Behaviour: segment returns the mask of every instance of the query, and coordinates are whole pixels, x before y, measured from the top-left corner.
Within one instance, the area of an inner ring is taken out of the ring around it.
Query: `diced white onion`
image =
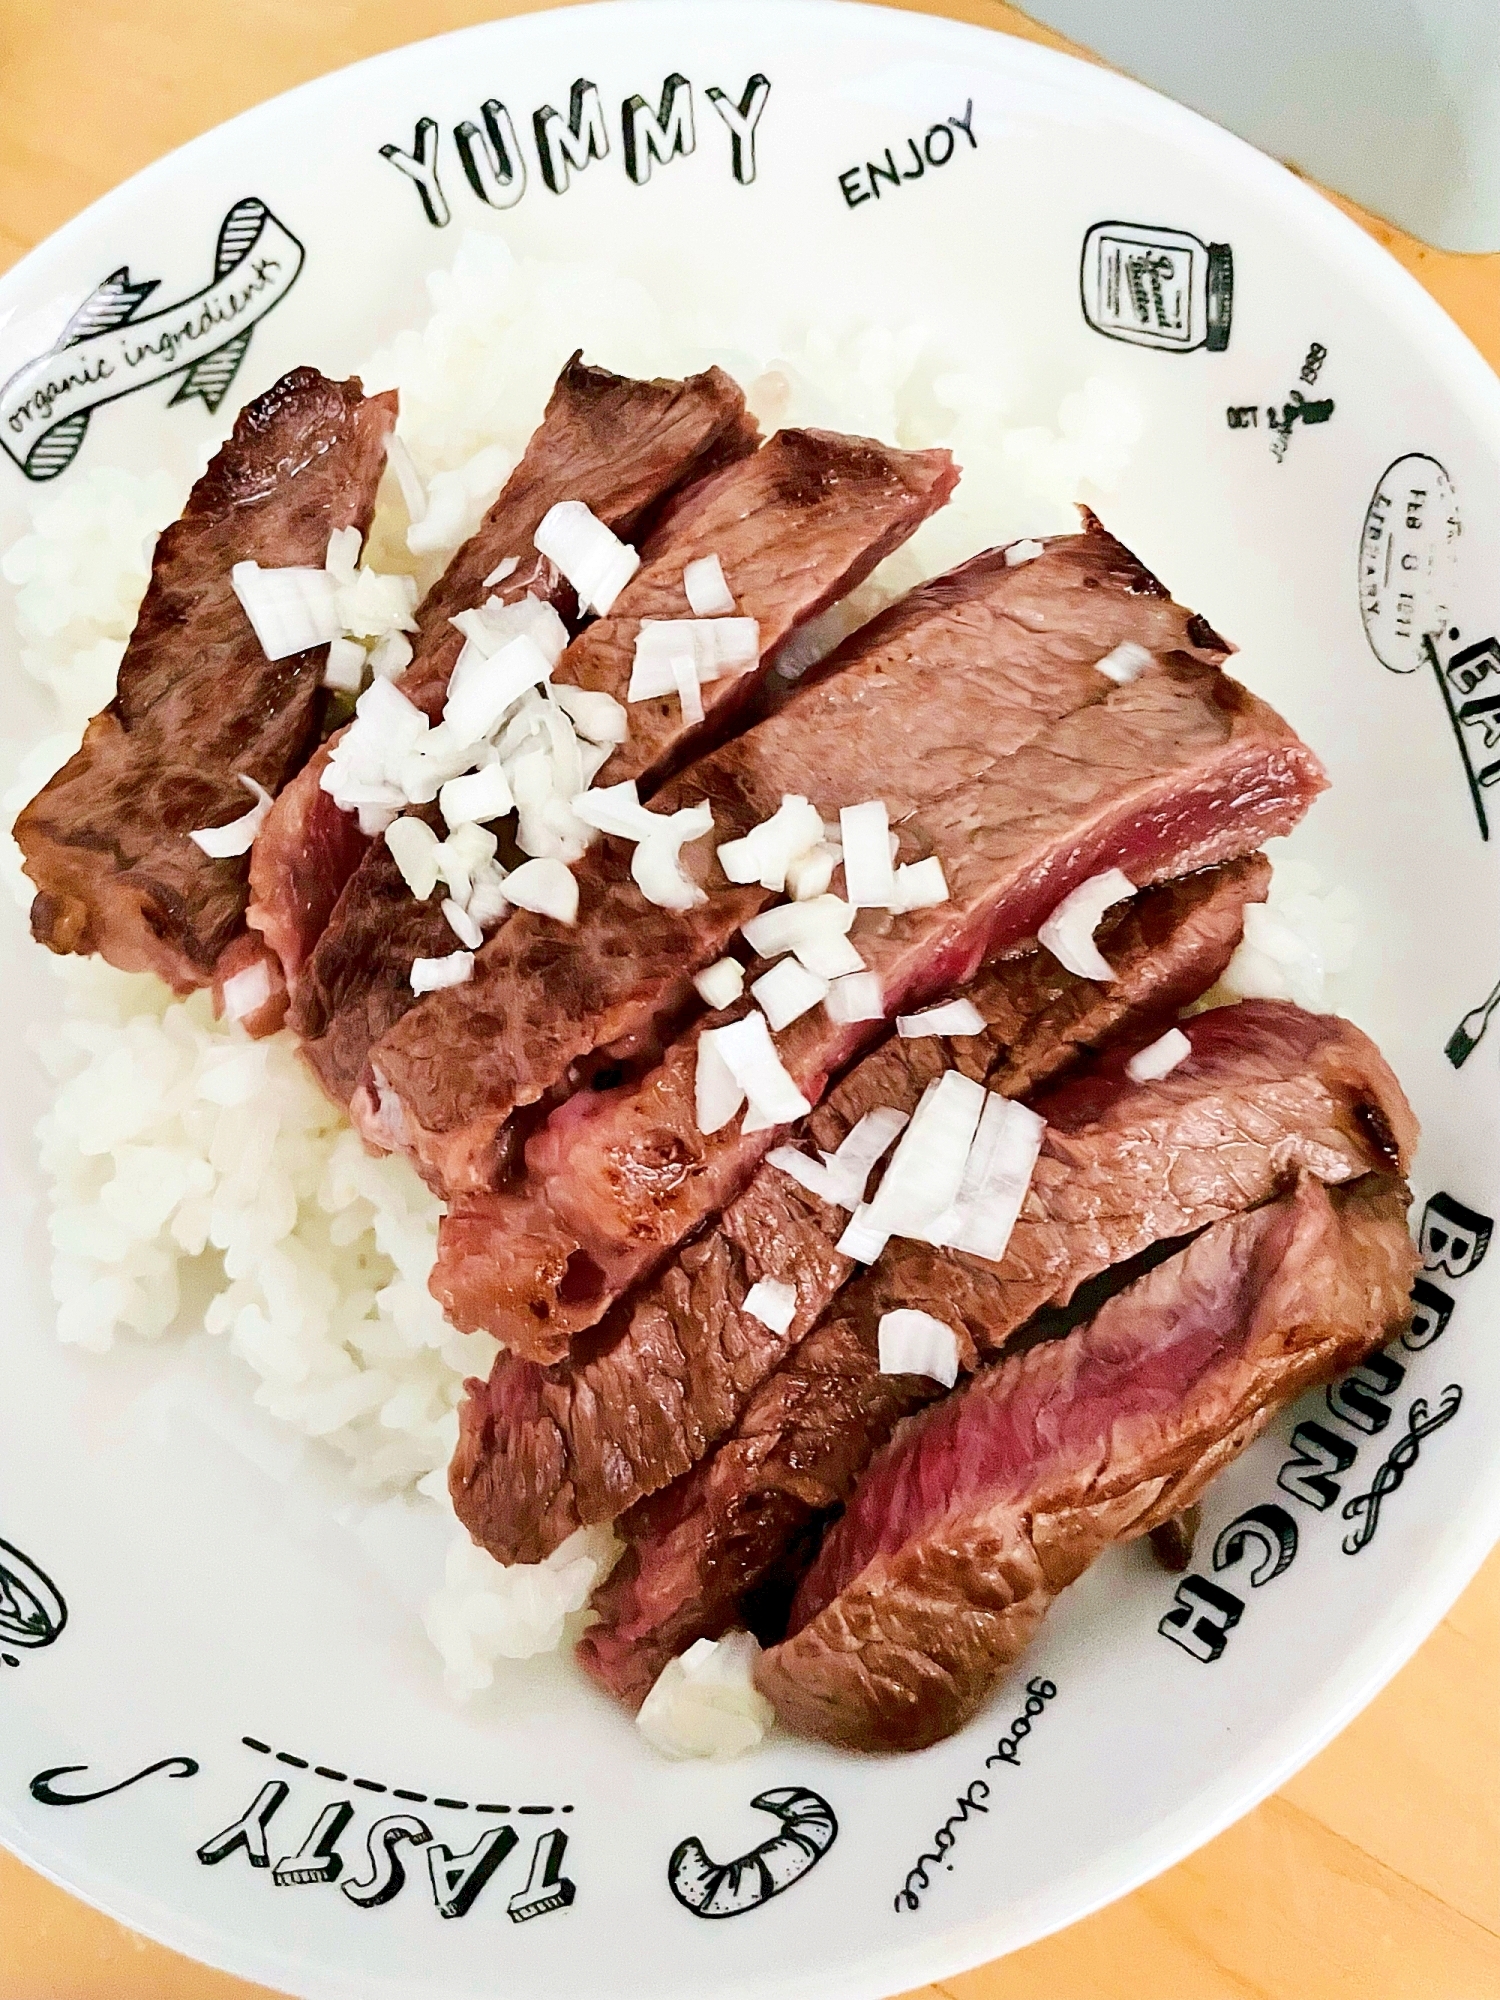
[[[336,598],[337,584],[326,569],[298,566],[264,568],[250,560],[232,565],[231,584],[267,659],[279,660],[329,643],[340,635],[341,623]]]
[[[971,1001],[961,998],[926,1009],[913,1015],[897,1016],[897,1033],[901,1038],[914,1039],[937,1036],[968,1037],[983,1033],[987,1025],[984,1017]]]
[[[413,657],[413,649],[409,639],[399,630],[382,635],[368,655],[370,670],[376,678],[393,680],[403,672]]]
[[[717,1641],[702,1639],[664,1666],[637,1713],[637,1727],[656,1750],[673,1760],[734,1757],[756,1748],[774,1722],[774,1709],[754,1685],[754,1669],[761,1650],[751,1633],[732,1630]]]
[[[248,853],[273,804],[272,794],[254,778],[242,773],[237,775],[238,782],[254,796],[256,802],[249,811],[239,818],[222,826],[191,831],[188,836],[208,857],[218,859],[235,857]]]
[[[504,890],[505,876],[503,870],[492,864],[480,872],[472,886],[466,907],[467,914],[480,926],[482,932],[493,928],[507,912],[510,906]]]
[[[525,691],[549,679],[553,664],[529,633],[521,633],[487,658],[477,657],[461,682],[457,671],[450,683],[443,719],[457,740],[471,743],[489,735],[510,707]]]
[[[698,1129],[708,1136],[728,1124],[746,1101],[745,1092],[717,1048],[712,1031],[699,1037],[695,1074],[695,1115]]]
[[[815,807],[801,795],[784,795],[776,812],[738,840],[727,842],[717,850],[717,859],[727,879],[738,884],[758,883],[764,888],[781,894],[786,888],[788,869],[799,857],[822,844],[822,820]]]
[[[557,502],[544,516],[535,533],[534,546],[557,567],[573,586],[581,604],[607,615],[620,591],[640,567],[639,553],[619,539],[581,500]]]
[[[840,822],[846,897],[855,908],[891,908],[895,889],[887,808],[883,800],[874,800],[841,809]]]
[[[368,839],[378,838],[398,816],[398,808],[365,803],[355,808],[360,833]]]
[[[919,1234],[936,1246],[957,1248],[996,1263],[1002,1259],[1028,1190],[1045,1129],[1043,1121],[1025,1106],[989,1092],[952,1208]]]
[[[631,877],[649,902],[660,907],[680,910],[694,907],[706,901],[706,892],[681,872],[680,855],[682,846],[711,832],[713,824],[712,806],[705,802],[696,807],[682,809],[668,816],[652,815],[655,824],[649,836],[638,843],[631,858]]]
[[[743,965],[732,957],[725,957],[696,974],[693,983],[700,996],[709,1007],[717,1010],[726,1008],[737,1002],[743,993],[745,981]]]
[[[463,822],[437,847],[435,856],[439,878],[447,884],[455,900],[467,907],[475,879],[493,865],[498,844],[497,837],[492,830],[473,822]]]
[[[502,767],[496,763],[463,776],[451,779],[442,785],[438,795],[439,805],[446,823],[451,829],[467,822],[489,822],[514,810],[514,801],[509,783]]]
[[[871,1205],[870,1227],[892,1234],[920,1236],[954,1204],[963,1183],[965,1168],[987,1098],[985,1087],[951,1068],[929,1087],[902,1136]]]
[[[416,579],[401,573],[378,573],[366,566],[359,569],[351,583],[336,585],[335,608],[342,630],[347,634],[376,639],[393,630],[416,630],[414,612],[417,595]]]
[[[578,903],[578,886],[576,878],[565,864],[553,858],[535,858],[522,863],[505,878],[505,894],[507,901],[516,907],[553,918],[567,926],[576,922]]]
[[[805,900],[828,892],[836,866],[841,858],[841,850],[821,839],[817,844],[792,859],[787,866],[785,876],[785,890],[795,900]]]
[[[366,661],[366,650],[354,640],[340,637],[330,641],[322,685],[336,692],[357,695],[361,689]]]
[[[865,971],[865,962],[849,938],[835,932],[802,941],[793,947],[796,958],[809,971],[829,981]]]
[[[387,435],[386,448],[387,461],[398,482],[411,524],[423,521],[427,511],[427,493],[409,449],[403,440],[393,431]]]
[[[763,1279],[756,1282],[747,1292],[743,1301],[743,1310],[760,1321],[777,1334],[785,1334],[794,1320],[797,1308],[797,1293],[794,1285],[771,1279]]]
[[[462,905],[449,898],[440,905],[442,914],[462,945],[472,951],[477,950],[483,942],[484,934],[481,927],[468,913]]]
[[[1037,540],[1025,539],[1009,545],[1004,553],[1007,566],[1018,566],[1035,559],[1044,553],[1044,544]]]
[[[783,1065],[771,1039],[765,1016],[753,1011],[740,1020],[717,1029],[705,1031],[699,1042],[711,1040],[733,1077],[757,1111],[775,1123],[789,1122],[807,1114],[811,1106]]]
[[[685,594],[694,617],[703,618],[734,612],[735,602],[726,580],[718,554],[711,554],[687,564],[683,578]]]
[[[882,1375],[922,1374],[952,1389],[958,1375],[960,1348],[959,1338],[951,1327],[922,1310],[903,1308],[884,1313],[878,1327],[879,1370]]]
[[[486,658],[500,651],[510,641],[523,635],[532,639],[554,667],[568,644],[568,631],[553,606],[530,592],[511,602],[489,597],[482,605],[457,613],[448,621],[463,634],[476,653]],[[449,682],[449,696],[453,694],[455,682],[461,685],[470,665],[462,653]]]
[[[435,831],[422,820],[411,816],[403,816],[392,822],[385,831],[387,847],[413,896],[420,900],[428,898],[436,887],[439,873],[439,841]]]
[[[1107,655],[1096,663],[1097,670],[1120,685],[1127,685],[1135,681],[1151,667],[1154,658],[1147,649],[1137,643],[1126,641],[1118,645]]]
[[[890,909],[898,914],[921,908],[939,906],[951,898],[941,859],[934,854],[918,862],[899,865],[894,872],[894,894]]]
[[[752,983],[751,992],[766,1015],[772,1029],[778,1031],[789,1025],[827,997],[829,981],[808,971],[793,956],[781,960]]]
[[[830,1020],[840,1025],[883,1018],[885,1010],[881,980],[877,972],[865,971],[834,979],[824,1004]]]
[[[269,964],[262,957],[224,982],[222,990],[223,1013],[230,1021],[241,1021],[256,1013],[270,998],[272,985]]]
[[[489,589],[507,580],[519,568],[520,559],[517,555],[505,556],[482,581],[482,588]]]
[[[816,938],[847,934],[854,920],[854,908],[848,903],[829,894],[802,902],[779,905],[761,912],[741,926],[741,933],[760,957],[772,958],[797,949],[801,944]]]
[[[637,785],[634,780],[626,780],[611,786],[580,793],[570,801],[573,812],[588,825],[605,834],[635,842],[643,841],[666,824],[665,816],[652,813],[639,802]]]
[[[719,618],[703,620],[642,620],[636,637],[631,678],[627,691],[627,703],[674,693],[673,662],[685,654],[693,658],[700,683],[712,683],[731,671],[742,672],[759,659],[759,628],[757,620],[744,618]]]
[[[862,1203],[853,1213],[836,1246],[839,1253],[863,1264],[873,1264],[883,1253],[889,1240],[889,1233],[872,1223],[870,1206]]]
[[[1132,1082],[1141,1083],[1159,1080],[1169,1074],[1191,1054],[1191,1042],[1180,1028],[1171,1028],[1157,1040],[1133,1054],[1125,1065],[1126,1073]]]
[[[338,584],[352,583],[356,576],[363,543],[358,527],[350,526],[332,531],[325,556],[325,567]]]
[[[1135,895],[1135,886],[1119,868],[1112,868],[1085,880],[1066,897],[1038,929],[1039,942],[1054,955],[1063,966],[1077,976],[1107,983],[1115,978],[1112,968],[1094,943],[1093,935],[1106,909]]]
[[[569,717],[580,737],[593,744],[612,747],[626,741],[628,736],[628,715],[625,707],[607,692],[583,689],[566,683],[552,683],[553,697]]]
[[[678,697],[681,716],[686,725],[695,726],[703,721],[705,713],[702,700],[701,686],[693,658],[688,654],[673,657],[671,664],[671,673]]]
[[[861,1204],[870,1171],[909,1122],[907,1114],[893,1107],[878,1107],[860,1118],[834,1153],[824,1152],[816,1163],[790,1146],[775,1148],[768,1156],[769,1161],[812,1193],[831,1204],[853,1210]]]
[[[440,957],[416,958],[411,967],[410,982],[413,993],[419,995],[468,982],[472,978],[474,959],[471,951],[459,951]]]

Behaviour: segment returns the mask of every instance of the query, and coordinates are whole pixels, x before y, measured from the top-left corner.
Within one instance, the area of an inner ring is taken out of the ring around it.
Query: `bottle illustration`
[[[1229,343],[1233,296],[1233,258],[1230,244],[1204,242],[1195,235],[1173,228],[1109,221],[1091,226],[1084,239],[1080,275],[1082,309],[1087,322],[1104,337],[1175,352],[1222,351]]]

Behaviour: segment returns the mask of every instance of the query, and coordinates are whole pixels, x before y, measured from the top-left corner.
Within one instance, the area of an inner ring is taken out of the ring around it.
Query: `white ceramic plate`
[[[129,1924],[244,1975],[305,1995],[881,1995],[956,1971],[1067,1923],[1177,1859],[1281,1782],[1400,1665],[1448,1606],[1500,1529],[1500,1353],[1491,1326],[1500,1257],[1483,1255],[1500,1199],[1495,1030],[1459,1065],[1444,1053],[1499,980],[1492,691],[1500,690],[1500,385],[1429,299],[1351,225],[1289,175],[1195,117],[1111,76],[997,35],[846,5],[643,1],[484,27],[375,61],[309,86],[196,142],[110,196],[40,249],[0,284],[0,375],[55,340],[64,316],[111,271],[161,279],[157,300],[254,279],[258,318],[230,408],[298,361],[349,367],[394,327],[420,317],[420,277],[449,256],[460,226],[502,223],[521,248],[550,254],[693,243],[711,287],[717,270],[748,271],[804,300],[991,326],[1062,388],[1094,372],[1129,385],[1149,420],[1110,522],[1175,588],[1236,637],[1245,674],[1322,752],[1334,777],[1301,846],[1361,899],[1364,944],[1344,998],[1404,1077],[1426,1129],[1416,1178],[1429,1290],[1408,1346],[1358,1387],[1311,1399],[1277,1425],[1211,1490],[1195,1576],[1177,1582],[1137,1550],[1117,1551],[1061,1602],[988,1714],[944,1746],[906,1760],[860,1761],[779,1736],[751,1761],[669,1767],[565,1668],[519,1668],[504,1694],[468,1712],[449,1707],[411,1613],[319,1496],[242,1449],[232,1395],[154,1433],[134,1416],[160,1353],[65,1354],[53,1341],[41,1191],[29,1130],[44,1101],[22,1028],[48,1004],[46,973],[9,916],[0,1254],[9,1295],[0,1400],[0,1835],[29,1861]],[[783,1893],[729,1921],[704,1921],[674,1897],[669,1863],[680,1841],[699,1836],[716,1861],[729,1861],[782,1829],[752,1802],[791,1786],[819,1795],[837,1835]],[[139,362],[120,400],[96,403],[74,463],[163,464],[182,475],[218,429],[202,405]],[[511,106],[531,166],[530,186],[503,218],[486,211],[459,171],[453,128],[490,96]],[[637,185],[627,177],[615,108],[676,72],[690,81],[699,146]],[[567,104],[575,78],[598,85],[612,151],[554,195],[536,172],[532,109]],[[395,1812],[417,1814],[431,1835],[434,1874],[409,1845],[405,1888],[377,1908],[341,1890],[364,1870],[371,1825]],[[48,427],[11,398],[0,408],[0,540],[21,533],[32,488],[16,461]],[[344,1883],[253,1866],[251,1847],[225,1836],[255,1800],[266,1818],[266,1860],[336,1837]],[[263,233],[250,265],[221,269],[219,227],[246,196],[304,253]],[[382,156],[432,119],[441,196]],[[709,88],[738,104],[757,75],[770,80],[750,161]],[[870,194],[869,160],[912,176]],[[27,697],[10,663],[7,699],[28,727]],[[102,376],[48,418],[95,404]]]

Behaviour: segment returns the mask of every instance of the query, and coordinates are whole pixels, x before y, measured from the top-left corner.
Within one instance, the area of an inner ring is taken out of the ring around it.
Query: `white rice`
[[[206,996],[176,1002],[159,983],[83,960],[50,960],[62,986],[62,1018],[39,1043],[59,1092],[38,1133],[50,1188],[54,1286],[61,1339],[100,1352],[122,1335],[151,1341],[205,1327],[252,1371],[255,1401],[285,1424],[341,1454],[354,1487],[371,1495],[416,1492],[443,1510],[463,1377],[488,1372],[495,1343],[450,1330],[427,1291],[439,1206],[401,1158],[372,1159],[304,1071],[288,1033],[258,1044],[213,1017]],[[718,359],[740,378],[764,427],[815,422],[915,446],[948,443],[964,470],[958,496],[829,620],[828,641],[918,580],[1002,539],[1074,526],[1073,500],[1108,493],[1126,468],[1142,426],[1132,399],[1102,377],[1064,398],[1053,426],[1018,421],[1021,385],[998,380],[984,327],[941,342],[923,324],[799,326],[773,301],[749,307],[727,352],[701,293],[664,283],[661,297],[616,267],[514,259],[501,237],[472,235],[429,281],[432,315],[361,370],[368,387],[400,387],[400,431],[428,491],[415,553],[396,477],[385,479],[366,561],[429,581],[475,524],[523,450],[561,365],[574,349],[623,373],[683,374]],[[13,598],[23,666],[57,699],[57,732],[28,752],[4,801],[4,865],[20,900],[30,897],[9,828],[17,810],[76,747],[85,719],[107,702],[146,578],[155,535],[186,498],[170,478],[96,467],[34,506],[32,530],[0,558]],[[455,1695],[488,1689],[499,1661],[553,1648],[573,1629],[614,1547],[607,1533],[575,1536],[543,1566],[504,1571],[455,1527],[455,1540],[425,1621]],[[732,1645],[709,1674],[675,1664],[653,1707],[673,1754],[725,1753],[757,1741],[768,1715]],[[1295,941],[1314,932],[1321,966],[1333,967],[1343,917],[1298,878],[1231,968],[1246,993],[1281,986],[1312,1005],[1313,976]]]

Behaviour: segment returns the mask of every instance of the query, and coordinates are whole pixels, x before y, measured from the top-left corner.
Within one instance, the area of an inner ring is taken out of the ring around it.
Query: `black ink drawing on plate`
[[[1210,243],[1177,228],[1108,221],[1094,224],[1084,237],[1080,269],[1080,292],[1084,318],[1093,329],[1108,338],[1179,354],[1201,349],[1216,353],[1228,347],[1232,324],[1234,272],[1232,249],[1228,243]]]
[[[1454,484],[1444,465],[1426,453],[1408,453],[1392,462],[1381,475],[1364,515],[1358,559],[1358,585],[1361,614],[1367,640],[1378,661],[1391,672],[1410,675],[1423,666],[1423,641],[1447,627],[1461,522]]]
[[[36,1650],[53,1644],[67,1622],[67,1608],[61,1593],[42,1569],[16,1547],[0,1538],[0,1662],[15,1667],[19,1662],[9,1649]]]
[[[1377,1531],[1381,1506],[1386,1495],[1398,1489],[1419,1456],[1422,1441],[1457,1415],[1464,1394],[1460,1386],[1452,1383],[1445,1388],[1436,1411],[1430,1411],[1425,1398],[1414,1398],[1408,1413],[1407,1430],[1382,1463],[1369,1490],[1350,1499],[1343,1508],[1343,1518],[1360,1523],[1343,1541],[1344,1552],[1353,1555],[1369,1544]]]
[[[182,374],[171,404],[200,399],[211,413],[217,410],[241,364],[256,324],[278,305],[296,281],[305,258],[303,246],[257,197],[246,197],[229,208],[218,231],[212,279],[198,292],[137,318],[141,307],[159,287],[159,279],[133,282],[125,265],[102,280],[72,315],[52,349],[22,366],[0,390],[0,445],[27,478],[41,483],[61,474],[77,454],[96,408]]]
[[[947,165],[959,149],[957,135],[962,134],[973,151],[979,147],[973,128],[973,102],[970,98],[962,115],[950,115],[931,125],[919,141],[910,135],[896,147],[886,146],[877,160],[868,160],[845,170],[836,177],[846,206],[852,209],[882,197],[882,184],[892,191],[925,177],[929,169],[937,170]]]
[[[91,1803],[128,1789],[159,1773],[174,1778],[188,1778],[196,1775],[200,1767],[194,1758],[178,1755],[163,1758],[113,1783],[88,1790],[58,1790],[57,1781],[88,1770],[89,1766],[80,1764],[52,1767],[37,1774],[30,1782],[30,1794],[38,1803],[55,1807],[65,1807]]]
[[[1486,1032],[1491,1018],[1500,1001],[1500,982],[1496,983],[1483,1002],[1467,1013],[1447,1041],[1444,1053],[1454,1068],[1462,1067]]]
[[[714,1863],[696,1836],[681,1841],[668,1861],[668,1883],[676,1900],[695,1915],[710,1920],[744,1914],[781,1893],[812,1869],[832,1845],[839,1829],[831,1806],[817,1793],[801,1787],[787,1787],[764,1792],[751,1800],[751,1808],[771,1814],[782,1822],[782,1831],[730,1862]]]
[[[1489,828],[1484,794],[1500,780],[1500,645],[1493,635],[1453,651],[1445,663],[1440,652],[1441,634],[1423,634],[1421,647],[1432,668],[1458,749],[1482,838],[1488,842]],[[1447,632],[1447,642],[1456,642],[1461,635],[1457,626]]]

